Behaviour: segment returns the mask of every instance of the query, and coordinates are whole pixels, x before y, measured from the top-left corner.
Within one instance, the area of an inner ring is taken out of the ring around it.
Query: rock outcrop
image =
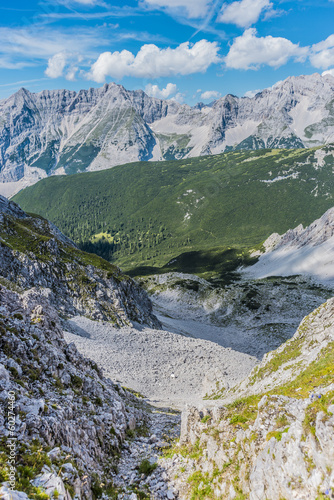
[[[261,364],[254,368],[246,380],[226,393],[218,392],[211,397],[220,401],[209,401],[206,408],[189,408],[183,412],[180,443],[164,462],[170,477],[178,476],[177,484],[182,499],[195,498],[248,498],[252,500],[291,498],[305,499],[334,498],[334,370],[334,299],[330,299],[302,321],[294,337],[278,349],[266,355]]]
[[[293,229],[289,230],[284,235],[272,234],[263,244],[265,251],[260,257],[258,262],[254,265],[244,270],[245,275],[260,278],[271,276],[309,275],[323,282],[333,282],[334,278],[334,208],[331,208],[320,218],[316,220],[306,228],[300,225]]]
[[[116,267],[96,256],[81,251],[51,223],[41,217],[26,214],[15,204],[0,196],[0,274],[5,283],[10,282],[10,286],[22,290],[37,288],[63,316],[86,315],[93,319],[110,321],[119,326],[129,324],[133,321],[159,327],[159,323],[152,313],[152,305],[147,295],[133,280],[126,276]]]
[[[15,204],[0,197],[1,217],[1,271],[6,278],[0,276],[0,497],[6,500],[52,499],[65,500],[94,500],[98,498],[133,500],[140,498],[174,499],[178,492],[170,488],[164,470],[158,467],[156,462],[162,448],[170,446],[166,440],[178,436],[179,414],[165,409],[155,413],[142,397],[105,378],[97,364],[80,355],[73,343],[66,343],[63,334],[63,314],[84,313],[96,318],[115,321],[117,325],[129,324],[130,318],[160,325],[151,312],[150,301],[144,292],[116,268],[96,269],[91,264],[85,267],[75,246],[47,221],[26,214]],[[52,258],[66,259],[66,270],[74,281],[78,292],[75,296],[60,271],[62,263]],[[91,294],[88,308],[79,279],[84,272],[95,293]],[[101,306],[101,296],[96,292],[107,289],[110,307]],[[48,248],[54,249],[51,259],[54,265],[48,261]],[[17,234],[20,229],[28,232],[25,239]],[[52,281],[52,290],[44,287]],[[20,246],[20,251],[13,249],[15,243]],[[109,277],[103,276],[108,272],[113,274]],[[52,246],[44,246],[52,240]],[[123,279],[127,285],[122,287]]]
[[[18,294],[1,285],[0,290],[0,405],[1,409],[0,418],[0,482],[6,482],[8,487],[26,493],[21,498],[39,498],[44,490],[51,498],[62,498],[68,500],[73,497],[90,499],[99,497],[103,491],[111,493],[119,454],[128,429],[145,424],[146,413],[138,408],[138,400],[119,386],[104,378],[96,364],[82,357],[73,344],[67,344],[64,339],[57,311],[51,307],[47,299],[34,289]],[[6,497],[6,486],[0,492]],[[16,482],[14,487],[13,476]]]
[[[149,97],[142,91],[128,91],[121,86],[113,83],[104,85],[101,89],[90,89],[77,92],[64,90],[46,91],[34,94],[22,89],[7,99],[0,101],[0,173],[1,193],[8,196],[50,174],[62,174],[101,169],[129,162],[145,160],[176,159],[219,153],[233,149],[286,148],[301,148],[334,142],[333,110],[334,80],[331,75],[322,76],[315,74],[310,76],[291,77],[259,93],[252,98],[227,95],[207,106],[188,107],[172,100],[166,101]]]
[[[76,314],[111,322],[116,326],[129,325],[133,321],[159,326],[158,320],[153,316],[151,303],[144,291],[117,268],[95,256],[82,252],[54,226],[43,218],[24,213],[17,204],[0,196],[0,497],[6,500],[44,500],[51,498],[62,500],[91,500],[99,498],[134,500],[152,491],[156,498],[174,498],[174,494],[162,477],[163,469],[157,469],[156,461],[161,448],[167,445],[164,440],[167,432],[176,438],[179,420],[178,413],[161,412],[151,416],[152,409],[141,397],[104,377],[100,368],[92,361],[82,356],[73,343],[66,343],[63,334],[63,318]]]

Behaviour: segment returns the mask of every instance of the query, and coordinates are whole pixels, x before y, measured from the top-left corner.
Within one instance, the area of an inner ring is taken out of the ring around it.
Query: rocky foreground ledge
[[[260,500],[334,498],[334,299],[330,300],[303,320],[294,337],[275,351],[269,353],[242,383],[227,392],[217,392],[200,408],[192,407],[183,412],[180,442],[174,441],[180,433],[178,412],[153,409],[140,398],[103,377],[97,365],[81,356],[73,345],[64,341],[58,314],[35,289],[19,294],[1,286],[0,295],[0,407],[0,480],[3,484],[0,494],[7,500],[11,498],[9,490],[14,473],[16,479],[14,500],[57,498],[63,500],[105,498],[122,500],[155,499],[210,499],[215,498]]]
[[[127,430],[146,425],[145,412],[136,407],[137,399],[103,377],[98,367],[80,355],[73,344],[68,345],[63,338],[61,327],[57,313],[36,290],[31,290],[20,295],[1,286],[0,293],[1,334],[0,347],[0,403],[1,407],[0,426],[1,445],[0,462],[0,481],[10,482],[15,477],[15,489],[26,493],[27,498],[40,498],[44,490],[50,495],[56,497],[56,491],[65,498],[91,498],[103,482],[107,488],[112,486],[111,479]],[[14,451],[11,455],[11,442]]]
[[[74,345],[65,342],[57,312],[38,291],[32,290],[18,294],[0,285],[0,486],[0,497],[9,500],[84,499],[109,498],[132,499],[143,498],[172,499],[177,497],[177,490],[173,488],[162,468],[157,467],[157,461],[162,449],[170,446],[168,441],[179,436],[179,412],[155,409],[129,391],[103,377],[97,365],[81,356]]]
[[[113,499],[122,500],[164,499],[201,500],[217,498],[263,500],[334,498],[334,299],[330,299],[303,320],[293,338],[265,356],[245,380],[233,387],[219,390],[210,396],[205,406],[188,408],[182,415],[180,442],[175,441],[179,433],[179,413],[166,409],[153,409],[141,397],[105,378],[97,364],[81,356],[73,343],[66,343],[62,331],[64,317],[82,313],[92,319],[103,319],[120,326],[136,322],[157,325],[148,296],[116,268],[95,256],[81,252],[44,219],[26,214],[5,199],[0,199],[0,385],[0,498],[7,500],[75,500]]]
[[[206,499],[217,498],[262,500],[334,498],[334,299],[330,299],[303,320],[293,338],[274,351],[268,353],[243,382],[226,392],[222,391],[212,395],[205,407],[191,407],[183,412],[180,442],[163,462],[171,477],[178,477],[176,484],[180,491],[180,499],[199,498]]]

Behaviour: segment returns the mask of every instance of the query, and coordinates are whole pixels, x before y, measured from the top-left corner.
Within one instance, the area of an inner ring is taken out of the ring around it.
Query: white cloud
[[[20,62],[15,62],[10,59],[11,58],[5,57],[0,57],[0,68],[7,69],[22,69],[32,65],[27,62],[19,61]]]
[[[165,88],[161,89],[159,89],[158,85],[154,85],[150,84],[146,85],[145,91],[147,95],[157,98],[162,99],[166,99],[177,92],[177,88],[176,84],[170,83],[168,83]]]
[[[70,53],[66,52],[60,52],[49,58],[48,63],[47,69],[45,71],[45,75],[50,78],[55,78],[64,77],[70,81],[75,81],[77,72],[80,70],[75,64],[82,61],[82,57],[75,54]]]
[[[182,104],[184,101],[185,94],[184,94],[180,92],[178,92],[175,96],[170,99],[170,100],[175,101]]]
[[[76,75],[79,70],[80,69],[76,66],[72,65],[67,71],[65,78],[70,81],[75,81],[76,79]]]
[[[101,31],[88,30],[84,29],[71,32],[69,29],[65,32],[61,30],[53,30],[49,28],[32,26],[28,28],[16,28],[0,27],[0,67],[18,69],[46,62],[57,54],[62,53],[67,53],[69,46],[73,53],[83,53],[88,58],[96,57],[96,51],[92,52],[92,49],[106,42],[101,36]]]
[[[334,68],[327,70],[322,73],[322,76],[330,75],[334,77]]]
[[[224,4],[221,11],[218,21],[225,23],[235,24],[241,27],[248,27],[257,22],[263,10],[271,11],[273,6],[270,0],[242,0],[240,1],[236,1],[230,4]]]
[[[81,5],[85,6],[92,7],[98,6],[107,7],[107,4],[102,0],[57,0],[57,4],[58,3],[67,7],[69,7],[72,5]]]
[[[244,97],[253,98],[257,93],[261,92],[261,89],[257,89],[255,90],[250,90],[246,92],[245,91]]]
[[[213,91],[206,91],[201,94],[201,99],[205,100],[209,100],[218,99],[221,95],[221,93],[217,91],[211,90]]]
[[[50,78],[58,78],[62,76],[67,62],[67,57],[66,53],[62,52],[55,54],[53,57],[49,58],[48,63],[47,69],[45,71],[45,75],[49,77]]]
[[[313,45],[311,48],[310,61],[313,66],[317,68],[326,69],[329,67],[334,65],[334,33],[327,38],[327,39],[323,41]]]
[[[285,38],[268,36],[264,37],[257,37],[257,31],[253,28],[249,28],[240,36],[234,39],[233,43],[227,55],[224,59],[226,67],[234,69],[257,69],[263,65],[268,65],[272,67],[277,68],[287,63],[290,58],[300,62],[305,60],[309,51],[308,47],[301,47]]]
[[[160,7],[165,8],[168,10],[173,10],[175,9],[184,11],[189,18],[195,18],[204,17],[208,11],[209,7],[211,3],[211,0],[144,0],[144,3],[153,7]]]
[[[99,4],[100,2],[96,0],[74,0],[75,3],[86,5],[90,5],[94,6]]]
[[[100,55],[87,74],[87,78],[102,84],[107,76],[121,80],[125,76],[130,76],[142,78],[154,78],[175,75],[186,75],[201,72],[205,72],[211,64],[219,62],[218,51],[218,46],[216,42],[209,42],[206,40],[202,40],[192,45],[189,42],[183,43],[174,49],[169,47],[165,49],[160,49],[154,44],[144,44],[136,55],[126,50],[113,52],[105,52]]]

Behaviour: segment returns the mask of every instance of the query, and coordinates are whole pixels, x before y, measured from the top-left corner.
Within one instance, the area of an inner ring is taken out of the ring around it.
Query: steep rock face
[[[330,208],[320,219],[318,219],[304,229],[302,225],[292,230],[287,231],[284,235],[282,235],[280,240],[274,248],[275,249],[279,249],[286,245],[291,243],[294,247],[299,248],[306,245],[317,246],[327,241],[334,236],[334,208]]]
[[[305,228],[301,224],[294,229],[288,230],[284,235],[272,234],[264,243],[265,252],[260,257],[258,262],[253,266],[245,270],[245,274],[260,278],[271,276],[283,276],[301,274],[310,275],[324,282],[332,282],[334,278],[334,208],[331,208],[321,217]]]
[[[232,149],[287,148],[298,148],[328,143],[334,140],[334,78],[329,75],[323,76],[316,75],[292,77],[250,98],[228,95],[207,106],[190,107],[173,101],[165,101],[149,97],[142,91],[128,91],[121,86],[113,83],[105,85],[99,89],[82,90],[78,92],[62,90],[56,91],[44,91],[34,95],[23,88],[8,99],[0,101],[0,180],[3,194],[11,194],[47,175],[103,169],[114,165],[141,160],[170,159],[220,153]]]
[[[43,491],[53,498],[61,498],[69,500],[73,497],[90,500],[102,494],[102,490],[111,495],[118,456],[128,429],[143,425],[146,420],[144,411],[138,408],[138,402],[135,397],[103,377],[96,364],[82,357],[73,344],[65,344],[57,312],[39,292],[31,290],[18,294],[0,284],[0,333],[0,484],[7,481],[7,487],[0,488],[0,495],[6,497],[7,488],[24,492],[20,495],[8,491],[8,498],[39,498]],[[15,450],[16,483],[11,482],[11,450]]]
[[[0,197],[0,271],[5,283],[9,282],[20,290],[27,290],[37,287],[41,292],[58,311],[67,316],[82,314],[95,319],[111,321],[118,325],[124,325],[134,321],[155,326],[160,324],[152,314],[152,305],[147,295],[133,280],[122,274],[120,270],[97,256],[82,252],[52,224],[42,218],[26,214],[14,203]]]
[[[330,299],[302,321],[294,337],[278,349],[266,355],[262,361],[243,382],[228,392],[217,392],[212,399],[223,398],[218,402],[210,401],[205,408],[189,408],[183,412],[182,419],[180,446],[174,449],[174,456],[165,460],[164,464],[171,478],[177,475],[181,499],[195,498],[201,494],[201,498],[248,498],[253,500],[291,498],[310,499],[333,495],[334,483],[334,381],[333,377],[334,355],[334,299]]]

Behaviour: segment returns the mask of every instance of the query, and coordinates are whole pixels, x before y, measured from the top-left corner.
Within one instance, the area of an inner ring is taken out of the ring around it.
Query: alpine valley
[[[1,189],[0,206],[0,498],[7,500],[214,500],[318,500],[334,498],[334,77],[315,75],[289,78],[251,98],[224,97],[207,106],[192,107],[151,98],[141,91],[130,92],[115,84],[80,92],[50,91],[34,94],[23,89],[0,104]]]

